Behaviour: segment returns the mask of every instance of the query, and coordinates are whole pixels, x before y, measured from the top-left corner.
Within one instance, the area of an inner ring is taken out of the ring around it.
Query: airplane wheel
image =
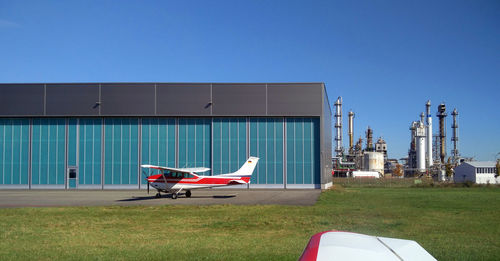
[[[177,199],[177,197],[178,197],[176,193],[173,193],[172,195],[172,199]]]
[[[191,197],[191,191],[189,190],[187,190],[185,194],[187,198],[188,196],[188,198]]]
[[[158,193],[154,196],[157,198],[161,198],[161,194],[159,193]]]

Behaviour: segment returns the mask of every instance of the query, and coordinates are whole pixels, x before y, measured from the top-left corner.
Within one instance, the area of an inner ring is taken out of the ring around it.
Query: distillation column
[[[417,123],[415,135],[416,139],[417,169],[418,172],[425,172],[426,168],[426,163],[425,159],[426,151],[426,144],[425,140],[426,134],[426,129],[424,124],[421,120]]]
[[[374,150],[373,141],[373,130],[368,126],[366,133],[366,151],[372,151]]]
[[[432,146],[432,126],[431,107],[431,103],[429,99],[426,104],[427,122],[426,121],[427,125],[426,139],[427,145],[426,149],[427,155],[427,168],[429,168],[433,165]]]
[[[354,149],[353,138],[353,121],[355,114],[351,111],[349,111],[348,116],[348,127],[349,145],[349,154],[353,154]]]
[[[334,118],[335,116],[335,121],[336,137],[335,135],[336,147],[335,151],[337,157],[341,157],[343,156],[342,137],[342,97],[339,96],[337,100],[334,105],[335,107],[335,113]]]
[[[439,137],[440,143],[439,141],[440,147],[440,156],[441,164],[445,164],[446,150],[446,122],[445,122],[447,115],[446,111],[446,107],[444,103],[441,103],[438,107],[438,111],[437,116],[439,119]]]
[[[457,118],[459,114],[455,107],[452,113],[453,119],[452,130],[453,128],[453,135],[451,140],[453,143],[453,148],[452,152],[453,158],[453,162],[456,164],[458,160],[459,156],[458,148],[458,123]]]

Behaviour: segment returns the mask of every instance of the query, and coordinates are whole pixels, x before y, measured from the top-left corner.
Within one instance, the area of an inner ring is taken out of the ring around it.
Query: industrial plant
[[[451,141],[452,147],[450,156],[447,155],[446,142],[447,138],[446,129],[447,108],[444,102],[437,105],[436,114],[438,121],[437,133],[433,133],[433,126],[430,99],[425,104],[425,113],[421,111],[419,119],[410,123],[410,144],[407,157],[401,159],[401,165],[397,159],[388,158],[386,141],[380,136],[374,145],[373,139],[374,130],[368,126],[365,132],[365,142],[363,146],[363,138],[359,137],[355,144],[354,139],[354,122],[355,114],[352,110],[348,112],[348,134],[349,146],[347,150],[343,147],[342,137],[343,117],[342,107],[343,103],[342,97],[338,97],[334,105],[335,154],[332,159],[333,165],[332,177],[368,177],[372,178],[389,177],[402,177],[431,178],[437,181],[454,181],[453,175],[456,168],[463,162],[474,162],[472,158],[465,158],[461,156],[458,147],[459,135],[458,112],[456,108],[451,113],[453,121],[451,125],[452,133]],[[496,164],[490,162],[470,163],[475,166],[492,166]],[[461,174],[461,178],[455,179],[455,181],[466,180],[465,176]],[[481,173],[484,169],[480,169],[474,173]],[[496,169],[488,169],[492,174]],[[475,181],[481,179],[469,178]]]
[[[439,121],[438,133],[433,134],[431,108],[431,100],[426,102],[426,115],[422,111],[419,121],[413,121],[410,126],[411,138],[409,151],[405,166],[405,177],[419,177],[424,176],[433,177],[441,181],[445,181],[450,179],[452,175],[452,168],[456,166],[460,163],[461,159],[458,148],[458,112],[456,108],[452,111],[453,123],[451,127],[453,130],[453,135],[451,139],[453,143],[453,148],[451,152],[452,156],[447,159],[446,148],[446,116],[447,118],[446,106],[444,102],[438,105],[436,115]]]
[[[384,139],[380,136],[374,146],[373,139],[373,129],[368,126],[365,133],[366,137],[366,143],[363,147],[363,139],[360,137],[354,145],[354,122],[355,112],[349,111],[348,115],[348,126],[349,146],[347,154],[342,144],[342,97],[338,97],[334,105],[335,107],[335,126],[335,155],[333,158],[333,164],[334,168],[331,174],[335,177],[368,177],[377,178],[382,177],[389,171],[394,168],[393,164],[398,162],[387,158],[387,145]]]

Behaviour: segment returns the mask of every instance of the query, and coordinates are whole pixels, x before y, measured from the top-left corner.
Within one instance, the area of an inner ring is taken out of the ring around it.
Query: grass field
[[[208,206],[113,207],[33,208],[0,209],[0,260],[83,260],[88,259],[101,260],[296,260],[300,255],[310,236],[318,232],[335,229],[389,237],[412,239],[418,242],[439,260],[500,260],[500,188],[346,188],[338,187],[323,193],[315,206],[305,207],[277,206],[236,206],[230,205]]]

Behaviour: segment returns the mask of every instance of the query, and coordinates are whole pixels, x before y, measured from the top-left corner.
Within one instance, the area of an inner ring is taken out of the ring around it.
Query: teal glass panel
[[[239,169],[246,161],[250,155],[247,154],[247,126],[246,119],[242,118],[244,119],[239,119],[238,126],[238,155],[238,160],[237,169]]]
[[[78,165],[79,169],[78,174],[78,183],[84,185],[98,185],[102,183],[101,180],[102,175],[101,171],[102,129],[102,119],[90,118],[81,118],[79,121],[79,154]]]
[[[41,145],[40,147],[41,139],[41,132],[40,119],[33,119],[32,122],[32,143],[31,176],[31,180],[32,184],[40,184],[40,171],[41,151]]]
[[[5,165],[4,164],[3,173],[3,184],[11,184],[14,169],[13,168],[13,156],[14,152],[13,139],[13,132],[14,134],[13,128],[14,128],[12,120],[8,120],[7,124],[5,125],[4,140],[5,140],[4,145],[4,159],[3,161]]]
[[[260,160],[257,166],[258,172],[258,183],[261,184],[266,184],[267,176],[267,150],[266,143],[267,135],[266,130],[267,120],[265,119],[260,119],[262,120],[258,122],[258,156]]]
[[[275,184],[283,184],[284,182],[284,166],[283,143],[284,142],[283,135],[283,119],[279,119],[279,120],[275,122],[274,132],[274,139],[275,143],[274,147],[275,159],[274,169],[275,173]]]
[[[316,184],[320,184],[321,182],[321,177],[320,156],[320,120],[317,118],[313,118],[313,128],[311,132],[312,134],[312,138],[311,138],[314,144],[312,148],[313,148],[311,153],[312,157],[311,159],[313,168],[313,183]]]
[[[249,146],[250,156],[254,156],[258,157],[259,153],[258,152],[258,145],[257,147],[258,141],[258,119],[252,118],[251,117],[249,124]],[[261,164],[260,160],[250,180],[251,184],[257,184],[258,180],[259,170],[258,166]]]
[[[175,148],[176,135],[175,132],[175,119],[171,118],[142,118],[141,143],[141,149],[142,153],[141,156],[142,164],[147,164],[171,167],[176,167],[175,162],[176,157]],[[141,174],[142,175],[141,180],[142,184],[146,183],[144,176],[152,174],[152,170],[146,169],[142,169]]]
[[[76,166],[77,162],[76,158],[77,156],[77,119],[69,119],[68,122],[68,166]]]
[[[209,144],[210,140],[210,137],[204,136],[206,132],[205,133],[205,129],[211,128],[204,125],[203,126],[203,121],[198,121],[198,124],[194,126],[194,138],[195,136],[194,142],[195,152],[194,150],[195,155],[195,159],[203,159],[206,151],[205,147]],[[210,162],[208,162],[208,165],[204,166],[210,168]],[[204,165],[207,163],[201,163]],[[203,173],[201,174],[205,174],[207,173]],[[204,159],[203,162],[205,162]]]
[[[138,119],[134,118],[111,118],[105,119],[105,160],[104,158],[105,166],[105,184],[124,185],[129,185],[138,184],[139,165],[138,162]]]
[[[213,140],[212,144],[213,148],[213,163],[212,170],[214,174],[218,174],[222,173],[222,123],[221,119],[213,119]]]
[[[15,119],[16,120],[12,120],[12,162],[10,180],[9,184],[19,184],[20,174],[19,176],[20,165],[19,165],[21,162],[19,153],[21,148],[20,145],[21,128],[19,120]]]
[[[113,172],[107,174],[111,174],[113,182],[112,184],[122,184],[121,181],[121,174],[122,172],[121,168],[122,164],[121,159],[122,153],[121,148],[122,150],[122,132],[121,119],[112,119],[113,131],[112,148],[111,148],[113,152],[113,159],[112,163],[113,167]]]
[[[64,185],[65,169],[65,164],[66,146],[65,142],[66,138],[66,123],[65,119],[50,118],[52,119],[33,119],[32,155],[32,184],[37,185]]]
[[[230,140],[230,132],[229,125],[230,127],[229,120],[227,119],[222,119],[221,126],[221,140],[222,144],[221,149],[221,166],[220,173],[217,174],[229,173],[230,153],[230,145],[231,147]]]
[[[30,131],[30,121],[27,119],[23,119],[21,120],[20,120],[22,125],[21,130],[21,146],[20,150],[21,158],[20,170],[21,180],[20,184],[22,184],[27,185],[29,181],[29,153]]]
[[[0,184],[21,184],[28,185],[28,168],[29,146],[29,120],[25,119],[0,119]]]
[[[294,147],[296,156],[295,159],[296,180],[297,184],[304,184],[304,152],[303,154],[304,146],[304,139],[303,135],[304,127],[304,121],[301,119],[295,122],[295,131],[296,137],[294,141]]]
[[[266,127],[266,156],[267,154],[266,163],[266,174],[267,172],[266,180],[266,184],[275,184],[275,175],[276,177],[275,168],[276,155],[275,136],[275,122],[271,119],[267,119],[266,122],[267,126]]]
[[[295,175],[296,177],[295,170],[295,145],[294,141],[295,139],[295,119],[291,118],[287,118],[286,123],[286,139],[287,171],[287,184],[296,184]]]
[[[319,157],[319,118],[287,118],[287,139],[286,143],[287,147],[287,184],[319,184],[320,180]]]
[[[246,160],[247,159],[246,150],[246,118],[213,118],[213,127],[214,131],[213,138],[213,174],[223,174],[237,171]]]
[[[38,184],[49,184],[48,181],[48,176],[47,169],[48,171],[49,152],[49,148],[48,144],[49,144],[48,138],[49,128],[48,123],[48,119],[41,119],[40,122],[41,133],[40,148],[40,154],[41,152],[40,159],[40,183]]]
[[[139,126],[138,119],[130,119],[129,133],[130,139],[129,154],[130,152],[129,161],[129,165],[130,179],[129,177],[130,184],[138,184],[138,180],[140,179],[139,164]]]
[[[178,167],[182,168],[185,167],[211,167],[211,152],[206,148],[210,148],[210,138],[211,120],[207,118],[200,119],[194,118],[181,118],[179,121],[179,146]],[[204,133],[201,137],[197,136],[196,133]],[[199,150],[203,151],[203,155],[196,152]],[[204,172],[203,175],[210,175],[210,172]],[[198,128],[202,130],[197,132]]]
[[[228,138],[230,139],[228,141],[229,145],[229,154],[227,159],[228,165],[228,170],[223,173],[228,173],[237,171],[239,168],[240,163],[239,160],[239,152],[238,154],[239,147],[238,149],[239,142],[238,119],[231,119],[228,124],[229,134]],[[242,150],[246,150],[245,146],[244,148],[243,146]],[[243,163],[245,160],[247,159],[243,159]]]
[[[104,155],[104,180],[105,184],[113,184],[114,156],[114,151],[113,147],[114,139],[114,130],[113,119],[105,119],[104,132]]]
[[[259,162],[252,177],[252,183],[259,184],[283,184],[283,118],[252,118],[250,121],[250,156],[256,156],[260,158]]]
[[[313,168],[312,155],[314,143],[312,139],[312,134],[313,128],[311,119],[305,119],[304,121],[303,144],[303,151],[304,155],[303,158],[304,180],[304,184],[312,184],[313,182]]]
[[[1,119],[0,117],[0,184],[5,184],[4,182],[5,168],[6,164],[5,159],[5,132],[7,120],[5,119]]]

